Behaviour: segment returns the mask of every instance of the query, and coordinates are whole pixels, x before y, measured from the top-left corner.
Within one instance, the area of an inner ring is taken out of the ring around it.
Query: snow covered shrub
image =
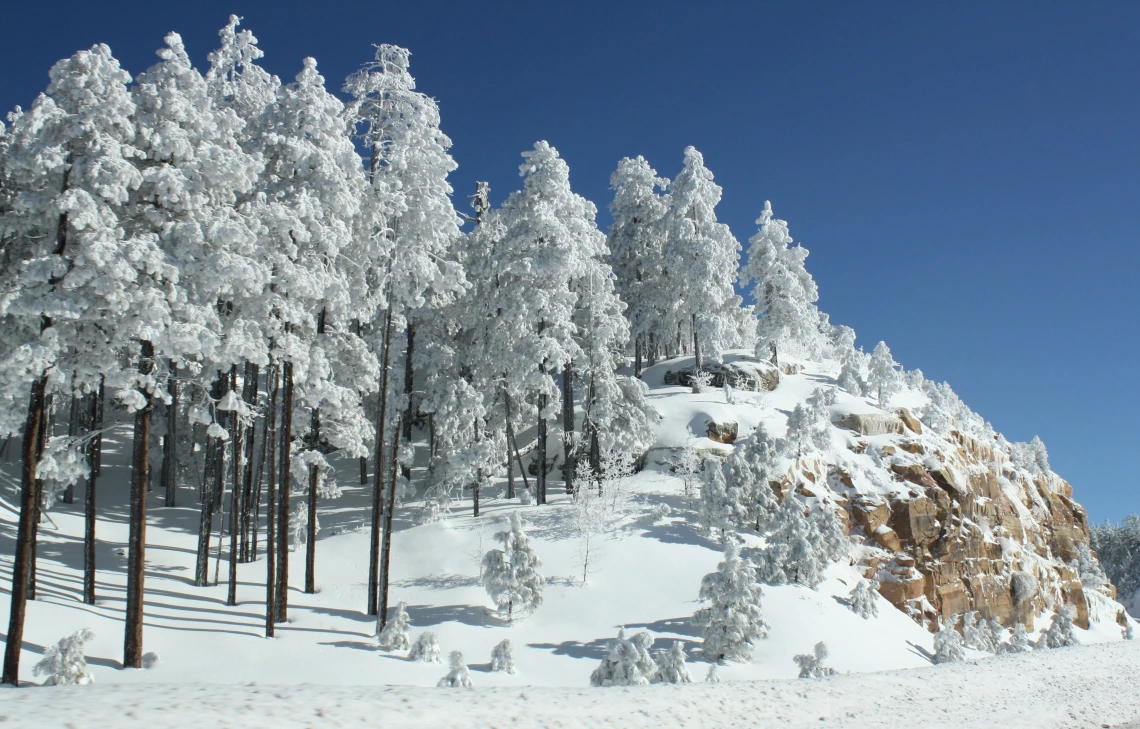
[[[1128,621],[1122,628],[1122,640],[1134,640],[1134,630],[1132,622]]]
[[[511,514],[508,529],[495,534],[494,539],[503,545],[503,549],[494,549],[487,552],[482,561],[482,583],[501,614],[512,620],[516,612],[532,612],[542,604],[542,592],[545,586],[545,577],[537,571],[541,564],[524,532],[521,518],[517,511]]]
[[[877,603],[875,598],[879,585],[878,580],[861,580],[852,592],[848,601],[848,605],[853,612],[865,619],[869,619],[878,615]]]
[[[380,631],[378,635],[378,642],[381,649],[386,651],[407,650],[411,647],[408,631],[410,620],[406,610],[406,601],[400,601],[394,613]]]
[[[796,583],[813,588],[821,582],[827,567],[847,554],[849,543],[831,506],[825,504],[805,517],[803,504],[793,495],[789,495],[776,513],[771,531],[766,535],[766,545],[755,560],[760,581],[770,584]]]
[[[151,669],[158,665],[161,659],[159,655],[155,652],[148,652],[143,654],[141,661],[142,667],[145,669]]]
[[[717,671],[717,664],[712,662],[706,674],[705,681],[707,683],[720,683],[721,681]]]
[[[963,641],[965,646],[977,650],[988,652],[996,652],[997,648],[993,643],[988,625],[983,617],[979,625],[977,611],[968,611],[963,618]]]
[[[762,590],[756,582],[756,572],[748,558],[741,558],[738,544],[728,542],[723,561],[719,563],[717,571],[706,575],[702,580],[698,598],[711,604],[695,611],[693,623],[704,628],[702,653],[711,662],[728,661],[747,662],[751,657],[755,642],[766,637],[769,626],[763,618],[761,610]]]
[[[1032,650],[1032,644],[1028,637],[1024,623],[1017,623],[1014,628],[1008,642],[1001,643],[998,647],[998,654],[1019,653],[1027,652]]]
[[[1032,598],[1037,592],[1039,588],[1038,582],[1035,576],[1029,572],[1019,571],[1013,571],[1011,578],[1011,587],[1014,599],[1016,604],[1020,604]]]
[[[512,674],[517,672],[514,662],[512,642],[508,639],[505,639],[493,648],[491,660],[491,671],[500,671]]]
[[[965,655],[962,638],[955,628],[960,616],[955,614],[946,619],[941,629],[934,637],[934,653],[933,662],[937,664],[964,661]]]
[[[437,685],[438,687],[451,688],[472,688],[473,684],[471,679],[469,670],[464,661],[463,654],[457,650],[453,650],[449,655],[449,671],[445,677],[441,678]]]
[[[996,653],[1003,642],[1006,631],[998,617],[994,616],[989,619],[988,624],[982,623],[989,626],[986,629],[991,652]]]
[[[690,499],[694,489],[699,482],[699,476],[702,466],[702,461],[696,449],[697,440],[690,428],[687,434],[685,442],[679,453],[669,463],[671,470],[682,478],[685,496]]]
[[[796,405],[787,422],[786,443],[789,457],[799,457],[812,452],[825,452],[831,448],[831,426],[829,406],[835,403],[835,391],[831,388],[818,388],[804,401]]]
[[[290,551],[296,551],[300,549],[301,545],[306,544],[309,538],[308,531],[308,505],[306,501],[302,500],[298,500],[295,508],[289,522],[290,546]],[[317,523],[317,531],[319,531],[319,520]]]
[[[692,679],[687,667],[685,652],[681,641],[675,641],[669,651],[659,651],[656,657],[657,669],[655,678],[656,682],[677,684],[682,683],[691,683]]]
[[[1081,645],[1075,634],[1073,621],[1074,611],[1072,606],[1065,605],[1054,614],[1050,627],[1041,635],[1036,645],[1037,648],[1058,648]]]
[[[41,660],[33,668],[33,675],[47,677],[43,685],[85,685],[93,682],[94,678],[88,670],[83,650],[85,642],[89,641],[95,636],[90,629],[82,629],[60,640],[57,644],[46,649]]]
[[[735,391],[729,382],[726,376],[723,387],[723,391],[725,398],[726,404],[733,405],[737,404],[737,400],[735,396]]]
[[[837,381],[838,386],[856,397],[864,396],[868,394],[868,386],[863,375],[863,368],[860,362],[854,357],[844,361]]]
[[[621,629],[615,641],[611,641],[608,646],[608,654],[593,672],[590,679],[592,686],[599,687],[627,685],[645,685],[652,681],[657,671],[657,665],[650,655],[649,648],[653,642],[653,636],[645,630],[628,639],[625,636],[625,630]]]
[[[669,517],[673,511],[666,503],[660,503],[653,506],[650,512],[650,515],[654,523],[662,521]]]
[[[712,373],[707,370],[700,369],[693,372],[691,378],[692,394],[698,394],[707,392],[711,389],[710,387],[713,377]]]
[[[794,662],[800,667],[798,678],[819,678],[825,676],[833,675],[837,672],[833,668],[822,665],[829,654],[825,642],[816,643],[811,654],[800,654],[793,657]]]
[[[418,660],[425,662],[441,663],[440,650],[435,632],[430,631],[424,631],[417,638],[409,650],[408,659],[414,661]]]

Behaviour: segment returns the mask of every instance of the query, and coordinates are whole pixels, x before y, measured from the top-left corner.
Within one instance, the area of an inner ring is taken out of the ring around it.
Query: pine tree
[[[473,688],[473,683],[471,679],[469,670],[464,661],[463,654],[457,650],[451,652],[449,656],[449,673],[437,683],[438,687],[455,688]]]
[[[656,657],[657,669],[655,678],[656,682],[677,684],[682,683],[691,683],[692,679],[686,664],[686,657],[682,641],[675,641],[669,651],[659,651]]]
[[[409,649],[408,660],[415,661],[441,663],[440,650],[435,633],[431,631],[423,631]]]
[[[649,653],[654,638],[646,630],[626,639],[624,629],[620,629],[616,640],[609,643],[607,655],[599,666],[591,673],[591,686],[600,687],[650,684],[656,674],[658,666]]]
[[[715,362],[733,338],[732,312],[740,307],[740,299],[735,293],[733,286],[739,263],[740,244],[733,236],[727,225],[717,222],[714,209],[721,198],[721,188],[713,182],[713,174],[705,167],[702,154],[690,145],[684,152],[684,167],[671,184],[671,204],[664,222],[666,234],[663,250],[666,271],[665,288],[674,298],[670,328],[679,332],[687,327],[692,338],[696,367],[700,371],[705,357]]]
[[[768,529],[780,505],[772,486],[784,473],[780,452],[783,447],[779,441],[771,437],[762,424],[758,424],[755,430],[747,437],[737,441],[725,465],[725,479],[737,489],[744,509],[743,520],[758,532]]]
[[[824,660],[828,657],[829,653],[825,643],[821,641],[816,643],[811,654],[800,654],[792,658],[799,668],[798,678],[818,678],[831,675],[835,675],[836,671],[832,668],[823,665]]]
[[[701,474],[700,501],[698,507],[698,514],[702,527],[711,532],[719,532],[722,544],[727,538],[729,533],[741,527],[748,517],[748,508],[744,499],[745,493],[736,479],[726,479],[724,466],[717,458],[705,458]]]
[[[505,614],[509,622],[518,613],[532,612],[542,604],[542,592],[545,586],[545,578],[538,572],[541,562],[535,554],[523,529],[522,521],[517,511],[511,513],[508,529],[495,534],[495,540],[503,545],[503,549],[494,549],[487,552],[482,561],[482,582],[499,612]]]
[[[934,656],[932,660],[936,664],[952,662],[959,662],[965,660],[965,653],[961,636],[955,628],[958,621],[959,616],[955,614],[948,617],[934,639]]]
[[[849,598],[848,603],[851,610],[864,619],[869,619],[878,616],[878,607],[876,596],[879,585],[878,580],[861,580],[852,592]]]
[[[821,331],[820,315],[815,305],[818,298],[818,288],[803,264],[810,252],[801,246],[789,247],[792,242],[786,221],[774,218],[771,203],[766,200],[764,210],[756,221],[761,230],[749,239],[748,262],[740,271],[739,280],[742,286],[751,283],[758,322],[757,357],[766,356],[774,345],[776,351],[811,357],[821,357],[825,344]]]
[[[871,391],[875,393],[881,406],[885,406],[889,402],[891,397],[901,389],[901,379],[895,362],[888,346],[881,340],[876,346],[871,356],[868,372],[868,385]]]
[[[1080,645],[1080,641],[1075,634],[1073,620],[1075,610],[1069,605],[1065,605],[1055,612],[1050,625],[1048,629],[1042,633],[1036,645],[1037,649],[1046,648],[1059,648]]]
[[[827,452],[832,445],[830,412],[827,408],[835,403],[835,391],[829,388],[817,388],[810,396],[796,406],[788,419],[786,442],[791,455],[798,457],[814,452]]]
[[[846,555],[848,541],[831,507],[825,504],[805,516],[804,505],[790,494],[776,514],[766,538],[766,545],[757,558],[757,571],[761,581],[770,584],[795,583],[815,588],[821,581],[828,566]]]
[[[93,632],[88,629],[82,629],[69,636],[64,638],[44,651],[43,657],[33,668],[33,675],[46,677],[43,685],[85,685],[93,682],[94,678],[88,670],[84,654],[84,644],[94,638]]]
[[[703,627],[703,651],[706,658],[713,662],[727,661],[744,662],[750,660],[756,641],[766,637],[769,626],[762,617],[761,608],[762,592],[756,581],[756,571],[748,559],[740,557],[739,546],[730,540],[726,547],[724,560],[718,564],[718,570],[702,578],[699,598],[712,604],[696,611],[693,618],[694,624]]]
[[[410,621],[406,611],[406,603],[402,600],[397,606],[394,614],[383,626],[379,632],[378,637],[379,647],[383,650],[391,651],[400,650],[408,650],[411,646],[408,630]]]
[[[1014,628],[1008,642],[1002,643],[998,646],[998,653],[1000,654],[1029,652],[1033,648],[1033,644],[1029,639],[1024,623],[1017,623]]]
[[[490,666],[492,671],[501,671],[514,675],[517,671],[514,663],[513,648],[512,644],[509,639],[505,639],[493,648]]]

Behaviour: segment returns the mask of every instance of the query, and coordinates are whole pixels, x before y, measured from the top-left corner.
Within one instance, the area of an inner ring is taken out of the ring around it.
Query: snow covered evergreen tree
[[[821,581],[828,566],[846,554],[848,543],[831,506],[825,504],[805,516],[805,506],[793,495],[788,495],[776,514],[766,539],[767,543],[755,560],[760,581],[770,584],[796,583],[814,588]]]
[[[880,406],[886,406],[889,402],[891,397],[901,389],[901,379],[895,362],[889,348],[885,342],[880,341],[876,346],[871,356],[868,369],[868,385],[871,391],[877,396]]]
[[[473,683],[470,676],[470,672],[464,661],[463,655],[460,651],[456,650],[449,653],[449,673],[437,683],[438,687],[453,688],[473,688]]]
[[[1057,648],[1081,645],[1075,633],[1073,620],[1075,611],[1071,605],[1065,605],[1055,612],[1050,625],[1048,629],[1042,633],[1036,645],[1037,649],[1046,648]]]
[[[678,337],[686,330],[692,341],[697,370],[701,369],[705,358],[718,363],[723,351],[734,338],[732,312],[740,307],[740,297],[735,294],[733,285],[738,269],[741,246],[725,224],[717,222],[715,208],[721,198],[721,188],[713,182],[713,174],[705,166],[702,154],[692,146],[685,148],[683,168],[671,184],[671,205],[664,219],[665,237],[663,252],[665,274],[665,290],[671,294],[673,303],[670,327]]]
[[[510,639],[505,639],[493,647],[490,667],[492,671],[500,671],[514,675],[517,671],[514,662],[513,647]]]
[[[542,563],[535,554],[528,538],[523,530],[523,522],[516,511],[511,513],[508,529],[495,534],[495,540],[502,544],[504,548],[489,550],[482,560],[482,583],[501,614],[505,614],[509,621],[518,613],[532,612],[542,604],[542,594],[546,580],[538,570]]]
[[[620,629],[616,640],[609,643],[607,655],[599,666],[591,673],[591,686],[600,687],[650,684],[657,672],[657,665],[649,653],[654,639],[646,630],[626,639],[624,629]]]
[[[774,218],[770,202],[766,201],[764,209],[756,222],[760,227],[759,232],[749,239],[748,262],[740,271],[739,280],[743,287],[751,283],[758,323],[757,357],[767,357],[774,345],[777,352],[787,352],[796,356],[819,357],[823,351],[825,342],[820,330],[820,316],[815,304],[818,299],[818,288],[803,264],[810,251],[801,246],[789,247],[792,242],[786,221]]]
[[[997,648],[993,643],[988,624],[983,617],[979,622],[979,614],[975,611],[968,611],[963,618],[963,641],[965,646],[977,650],[996,653]]]
[[[955,614],[947,618],[939,632],[935,634],[934,643],[934,656],[932,660],[936,664],[961,661],[965,660],[965,653],[961,636],[956,629],[959,616]]]
[[[406,604],[403,600],[399,602],[393,615],[384,625],[377,636],[380,649],[388,651],[408,650],[411,646],[408,630],[410,623],[410,619],[406,611]]]
[[[784,471],[780,453],[782,446],[780,442],[769,434],[762,424],[758,424],[755,430],[746,438],[737,441],[725,464],[725,480],[737,491],[744,511],[742,520],[760,532],[768,528],[780,505],[771,484],[778,481]]]
[[[700,501],[698,507],[698,515],[702,527],[712,533],[719,533],[720,541],[724,543],[730,532],[739,528],[745,521],[748,511],[739,483],[736,479],[728,480],[725,476],[725,468],[717,458],[705,458],[701,474]]]
[[[43,685],[85,685],[93,682],[94,678],[88,669],[84,654],[84,644],[95,636],[89,629],[82,629],[60,640],[57,644],[46,649],[41,660],[33,668],[33,675],[46,677]]]
[[[691,683],[692,679],[686,664],[686,657],[682,641],[675,641],[669,651],[659,651],[656,657],[657,669],[655,676],[656,682],[677,684],[682,683]]]
[[[833,668],[823,665],[829,653],[825,643],[821,641],[815,644],[812,653],[796,655],[792,658],[799,668],[798,678],[818,678],[835,674],[836,672]]]
[[[788,418],[786,441],[790,456],[797,457],[814,452],[827,452],[832,445],[830,412],[827,406],[835,404],[835,391],[830,388],[818,388],[802,402],[797,404]]]
[[[1022,653],[1032,650],[1033,645],[1029,638],[1024,623],[1017,623],[1014,628],[1008,641],[1000,644],[997,651],[999,654],[1016,653]]]
[[[424,631],[417,638],[409,650],[408,659],[414,661],[441,663],[440,652],[440,648],[438,644],[436,634],[432,631]]]
[[[743,662],[750,660],[756,642],[766,637],[769,626],[763,618],[761,610],[762,590],[756,582],[756,573],[751,561],[740,556],[739,546],[730,540],[726,547],[725,555],[716,572],[710,573],[703,578],[698,598],[711,604],[696,611],[692,622],[703,628],[703,653],[710,662],[724,661]]]
[[[879,584],[877,580],[861,580],[852,592],[849,598],[848,603],[851,610],[862,618],[868,619],[878,616],[878,610],[876,595]]]

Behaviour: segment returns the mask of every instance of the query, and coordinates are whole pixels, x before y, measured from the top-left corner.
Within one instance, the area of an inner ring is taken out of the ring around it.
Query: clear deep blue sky
[[[440,100],[444,128],[454,141],[456,204],[465,207],[475,179],[490,180],[496,204],[518,185],[518,154],[539,139],[549,140],[570,164],[573,186],[598,204],[602,226],[608,225],[608,177],[621,156],[645,155],[662,175],[675,176],[686,144],[699,147],[725,193],[718,214],[744,243],[766,198],[811,253],[808,263],[833,322],[853,325],[867,350],[884,338],[900,363],[952,384],[965,401],[1013,440],[1045,439],[1054,468],[1071,482],[1096,522],[1140,511],[1137,343],[1137,233],[1140,145],[1140,3],[792,3],[526,3],[148,2],[9,2],[0,29],[0,108],[28,105],[45,84],[53,61],[104,41],[133,75],[150,65],[166,31],[178,30],[201,70],[229,13],[237,13],[261,41],[267,69],[290,81],[306,56],[314,56],[332,88],[371,55],[371,43],[408,46],[419,88]]]

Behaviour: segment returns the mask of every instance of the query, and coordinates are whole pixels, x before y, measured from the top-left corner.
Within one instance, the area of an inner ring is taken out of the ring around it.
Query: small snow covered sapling
[[[615,641],[611,641],[608,646],[608,654],[591,674],[591,686],[602,687],[625,685],[647,685],[654,679],[657,672],[657,665],[649,653],[649,648],[653,642],[653,636],[645,630],[628,639],[625,636],[625,630],[621,629]]]
[[[997,648],[993,641],[988,623],[982,618],[979,623],[977,611],[968,611],[963,620],[963,641],[966,647],[987,652],[996,652]]]
[[[933,662],[937,664],[963,661],[965,657],[962,638],[955,628],[959,618],[956,613],[947,618],[943,626],[935,636],[934,641],[934,653]]]
[[[1134,640],[1134,634],[1133,623],[1129,620],[1122,628],[1122,640]]]
[[[1018,623],[1015,626],[1008,642],[1001,643],[998,647],[998,654],[1019,653],[1027,652],[1032,650],[1032,644],[1028,637],[1024,623]]]
[[[463,655],[460,651],[456,650],[449,654],[449,673],[439,681],[437,686],[447,688],[472,688],[473,685],[467,665],[465,664]]]
[[[85,643],[95,637],[90,629],[81,629],[70,636],[63,638],[54,646],[48,648],[41,659],[33,668],[33,675],[47,677],[43,685],[85,685],[93,682],[94,678],[88,670],[83,651]]]
[[[793,657],[794,662],[800,667],[798,678],[818,678],[835,674],[836,672],[833,668],[825,666],[824,662],[829,654],[826,644],[821,641],[814,645],[812,654],[801,654]]]
[[[411,647],[408,631],[410,620],[406,610],[406,601],[401,601],[398,605],[393,616],[387,622],[380,631],[378,635],[378,642],[381,649],[386,651],[407,650]]]
[[[692,394],[698,394],[708,392],[713,378],[712,373],[706,370],[700,369],[696,369],[691,376]]]
[[[541,564],[523,530],[522,521],[517,511],[511,514],[509,528],[494,535],[495,540],[503,544],[503,549],[494,549],[487,552],[482,561],[482,582],[498,610],[511,621],[518,612],[532,612],[542,604],[542,592],[545,586],[545,577],[537,571]]]
[[[682,683],[691,683],[692,679],[687,667],[686,656],[683,645],[681,641],[675,641],[669,651],[662,650],[657,653],[656,660],[657,665],[656,682],[677,684]]]
[[[666,503],[660,503],[653,506],[650,512],[650,514],[654,523],[663,521],[672,514],[672,510]]]
[[[514,675],[517,671],[514,663],[513,652],[513,647],[509,639],[505,639],[493,648],[491,660],[491,671],[501,671]]]
[[[409,660],[438,663],[442,663],[440,655],[440,648],[438,644],[436,634],[431,631],[424,631],[417,638],[410,648],[408,656]]]
[[[848,604],[851,610],[864,619],[869,619],[878,615],[877,603],[875,598],[879,585],[878,580],[861,580],[849,597]]]
[[[721,681],[717,671],[717,664],[712,662],[706,674],[705,681],[707,683],[720,683]]]
[[[1047,630],[1043,633],[1036,644],[1037,648],[1058,648],[1081,645],[1075,634],[1073,621],[1074,611],[1072,606],[1066,605],[1054,614],[1051,624]]]

